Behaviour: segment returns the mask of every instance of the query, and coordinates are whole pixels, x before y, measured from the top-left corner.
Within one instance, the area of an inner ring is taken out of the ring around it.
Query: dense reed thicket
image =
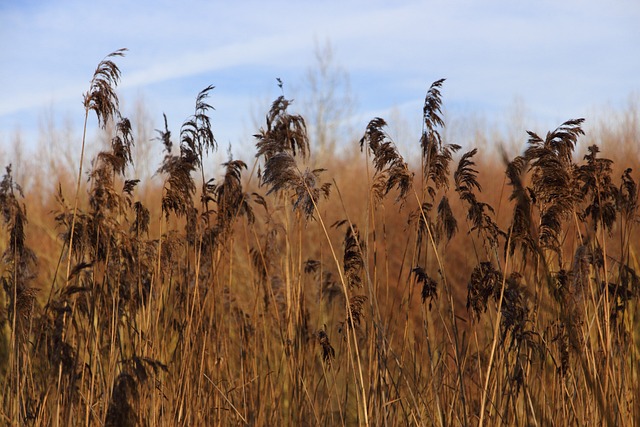
[[[584,136],[583,119],[569,120],[542,136],[525,130],[520,156],[481,160],[477,148],[466,152],[443,138],[442,79],[432,83],[425,97],[419,159],[406,159],[388,133],[386,120],[374,117],[362,132],[359,156],[345,160],[324,154],[319,168],[305,122],[284,94],[274,101],[255,137],[255,164],[230,158],[218,170],[206,170],[205,159],[217,149],[209,86],[197,95],[193,112],[174,136],[166,124],[155,140],[165,156],[156,171],[163,184],[138,193],[139,180],[131,175],[135,140],[131,122],[121,115],[116,89],[121,73],[115,61],[126,52],[120,49],[100,62],[84,99],[85,123],[95,117],[111,143],[95,156],[87,173],[81,166],[87,137],[83,136],[75,192],[57,189],[55,210],[31,223],[29,208],[44,199],[25,197],[9,165],[0,184],[1,236],[0,361],[2,424],[38,426],[60,425],[153,426],[196,425],[636,425],[640,420],[639,350],[638,191],[635,172],[602,156],[597,144],[588,147],[582,159],[577,153]]]

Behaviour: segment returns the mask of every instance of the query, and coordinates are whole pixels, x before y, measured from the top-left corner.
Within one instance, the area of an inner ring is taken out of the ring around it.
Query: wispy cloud
[[[92,2],[91,1],[16,2],[0,7],[0,48],[3,53],[0,71],[0,134],[8,134],[16,124],[28,129],[36,111],[52,104],[66,108],[76,108],[100,57],[120,47],[131,48],[127,58],[119,62],[123,71],[122,90],[128,94],[138,91],[160,91],[150,97],[170,110],[177,88],[198,85],[203,80],[216,85],[222,98],[237,96],[245,105],[249,95],[242,87],[251,87],[246,70],[250,69],[256,78],[273,85],[274,78],[286,75],[301,76],[313,59],[314,41],[331,40],[339,62],[351,73],[353,91],[361,103],[361,111],[383,111],[418,100],[433,80],[446,76],[445,103],[450,106],[460,105],[488,112],[504,110],[517,95],[534,111],[549,118],[572,116],[591,106],[625,99],[631,91],[640,91],[640,55],[635,54],[640,40],[640,2],[629,0],[611,2],[579,1],[525,3],[502,1],[423,1],[283,2],[137,1]],[[248,111],[232,112],[246,118]]]

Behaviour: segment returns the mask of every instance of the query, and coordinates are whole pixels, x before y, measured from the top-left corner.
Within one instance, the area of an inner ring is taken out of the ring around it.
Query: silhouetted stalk
[[[88,119],[90,111],[94,110],[103,128],[117,110],[118,99],[114,92],[114,88],[118,83],[120,76],[120,72],[118,68],[109,58],[117,56],[123,56],[126,49],[121,49],[110,54],[98,65],[91,82],[89,91],[84,97],[85,116],[83,126],[80,157],[74,199],[74,204],[68,246],[68,253],[65,280],[65,287],[70,276],[73,245],[83,167]],[[58,425],[60,421],[60,404],[62,373],[62,364],[59,364],[58,369],[55,424]],[[63,315],[63,324],[62,341],[66,336],[67,311]],[[65,423],[69,423],[68,417],[71,411],[67,411]],[[70,312],[75,312],[75,299]],[[65,300],[65,307],[69,304]]]
[[[346,341],[350,349],[352,339],[355,353],[355,358],[357,362],[357,368],[359,383],[359,390],[361,394],[361,402],[363,406],[363,413],[365,421],[365,425],[369,427],[369,418],[366,392],[364,383],[363,370],[361,364],[361,359],[359,347],[356,334],[356,329],[348,326],[347,331],[351,330],[351,337]],[[322,217],[318,212],[318,221],[328,242],[330,251],[336,265],[342,287],[345,297],[346,310],[348,314],[347,321],[353,324],[353,315],[349,301],[349,291],[342,270],[339,260],[331,242],[327,229]],[[312,196],[311,200],[314,206],[315,211],[319,212],[315,201]],[[311,195],[311,190],[305,184],[307,190]]]
[[[493,367],[493,361],[498,341],[498,337],[500,329],[500,324],[502,313],[502,307],[507,276],[507,272],[510,257],[505,257],[505,264],[504,269],[502,272],[502,280],[499,299],[498,300],[496,319],[494,323],[494,332],[491,349],[485,380],[481,401],[480,412],[479,427],[483,425],[488,387],[491,376],[491,372]],[[508,248],[509,239],[506,243]]]
[[[430,228],[428,224],[424,210],[420,207],[420,213],[425,223],[430,243],[433,249],[434,255],[438,264],[442,279],[444,288],[446,291],[449,298],[449,306],[450,319],[453,330],[453,339],[455,359],[461,396],[464,419],[464,425],[468,425],[468,418],[466,400],[464,387],[462,363],[461,359],[462,355],[459,345],[458,339],[459,335],[455,313],[454,300],[453,294],[450,289],[446,278],[445,269],[437,250],[437,246]],[[417,202],[421,202],[414,188],[413,192]]]

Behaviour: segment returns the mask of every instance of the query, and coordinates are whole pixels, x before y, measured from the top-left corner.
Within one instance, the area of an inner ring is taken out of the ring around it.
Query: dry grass
[[[2,424],[41,426],[57,425],[160,426],[187,425],[636,425],[640,420],[638,278],[638,191],[633,170],[602,157],[592,134],[584,159],[575,154],[584,137],[582,119],[567,121],[543,137],[531,132],[520,156],[499,160],[473,150],[457,155],[461,147],[443,140],[441,79],[431,85],[425,98],[419,160],[407,161],[387,133],[385,120],[375,117],[363,131],[359,155],[341,159],[324,156],[327,170],[316,166],[304,119],[284,95],[275,100],[256,136],[256,158],[253,166],[232,158],[213,174],[204,167],[206,157],[217,149],[207,101],[213,86],[197,95],[194,113],[185,120],[176,141],[165,123],[157,138],[166,155],[157,170],[163,185],[137,193],[138,180],[129,176],[135,150],[131,122],[120,115],[116,87],[121,74],[114,60],[125,53],[121,49],[100,62],[84,101],[87,121],[94,113],[111,143],[93,159],[85,189],[81,159],[74,191],[62,186],[50,198],[23,193],[9,166],[0,184],[1,230],[0,364]]]

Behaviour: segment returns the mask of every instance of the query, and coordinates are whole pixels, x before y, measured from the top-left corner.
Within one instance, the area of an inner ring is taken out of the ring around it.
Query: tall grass
[[[60,185],[50,217],[59,239],[49,244],[39,216],[34,227],[28,220],[26,198],[9,165],[0,184],[1,234],[0,360],[2,424],[41,426],[57,425],[158,426],[191,425],[636,425],[640,419],[638,375],[639,325],[637,313],[640,282],[637,257],[638,189],[632,169],[620,169],[591,144],[581,160],[576,153],[584,136],[583,119],[569,120],[543,136],[528,131],[520,156],[492,160],[473,149],[458,155],[461,147],[443,139],[442,79],[432,83],[425,97],[419,159],[405,159],[382,118],[373,118],[362,132],[359,157],[341,159],[323,154],[324,168],[319,168],[305,122],[282,90],[254,136],[256,149],[254,165],[230,157],[218,170],[208,170],[205,159],[217,149],[209,101],[214,86],[203,88],[175,138],[165,121],[155,141],[165,155],[157,170],[162,186],[145,186],[152,194],[138,194],[139,180],[129,175],[135,161],[132,122],[121,115],[116,91],[121,72],[114,61],[126,52],[120,49],[98,65],[84,103],[86,123],[95,116],[111,143],[92,160],[84,195],[81,155],[75,190],[67,195]],[[85,153],[85,135],[78,146]]]

